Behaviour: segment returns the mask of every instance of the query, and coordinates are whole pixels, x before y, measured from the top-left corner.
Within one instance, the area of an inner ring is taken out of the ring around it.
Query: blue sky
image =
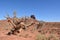
[[[18,17],[27,16],[31,16],[29,15],[34,14],[38,20],[42,20],[52,22],[52,21],[56,22],[54,21],[59,22],[60,22],[60,0],[0,0],[0,20],[3,19],[4,19],[4,17],[6,14],[7,13],[12,17],[14,11],[16,11]]]

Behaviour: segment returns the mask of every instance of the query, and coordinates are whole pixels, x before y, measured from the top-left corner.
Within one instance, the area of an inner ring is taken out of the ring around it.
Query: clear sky
[[[38,20],[51,21],[57,21],[55,22],[59,21],[60,23],[60,0],[0,0],[0,19],[4,19],[4,15],[5,17],[6,13],[10,13],[9,14],[11,17],[13,15],[13,11],[16,11],[18,17],[25,16],[31,16],[29,15],[34,14]]]

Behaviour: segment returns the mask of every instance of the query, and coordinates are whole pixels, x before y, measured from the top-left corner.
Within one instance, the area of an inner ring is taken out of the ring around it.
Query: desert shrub
[[[34,19],[36,19],[35,16],[36,15],[31,15],[30,17]]]
[[[37,35],[35,40],[51,40],[51,39],[55,40],[59,40],[59,38],[53,34],[51,34],[47,37],[43,34],[39,34]]]
[[[42,34],[38,34],[36,37],[36,40],[47,40],[47,37],[46,36]]]
[[[59,38],[53,34],[50,34],[48,38],[46,39],[50,40],[52,39],[55,40],[59,40]]]

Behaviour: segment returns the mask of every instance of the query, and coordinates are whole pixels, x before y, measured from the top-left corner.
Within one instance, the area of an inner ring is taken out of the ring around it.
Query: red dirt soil
[[[55,34],[59,39],[60,37],[60,22],[45,22],[42,28],[39,29],[40,32],[39,33],[37,29],[34,29],[36,25],[35,24],[30,26],[27,30],[23,30],[19,33],[16,35],[6,35],[11,29],[13,27],[11,23],[7,22],[7,20],[0,20],[0,40],[35,40],[36,36],[36,35],[41,34],[46,34],[44,35],[48,37],[48,35],[52,33]],[[35,19],[34,22],[38,23],[37,19],[36,21]],[[31,20],[30,19],[30,21],[31,21]],[[35,30],[32,30],[33,29]]]

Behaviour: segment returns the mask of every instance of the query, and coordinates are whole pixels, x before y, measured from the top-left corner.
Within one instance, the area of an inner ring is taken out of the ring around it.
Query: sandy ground
[[[39,33],[44,34],[48,37],[49,34],[53,33],[58,37],[60,38],[60,22],[46,22],[43,27],[44,28],[39,29],[42,31],[40,32],[37,31],[39,30],[32,30],[34,31],[30,30],[34,28],[34,26],[33,24],[30,28],[29,26],[29,30],[28,28],[27,31],[22,30],[21,32],[16,35],[6,35],[10,30],[13,26],[5,20],[0,20],[0,40],[35,40],[36,35],[41,34]],[[46,34],[46,32],[47,32],[47,33]]]

